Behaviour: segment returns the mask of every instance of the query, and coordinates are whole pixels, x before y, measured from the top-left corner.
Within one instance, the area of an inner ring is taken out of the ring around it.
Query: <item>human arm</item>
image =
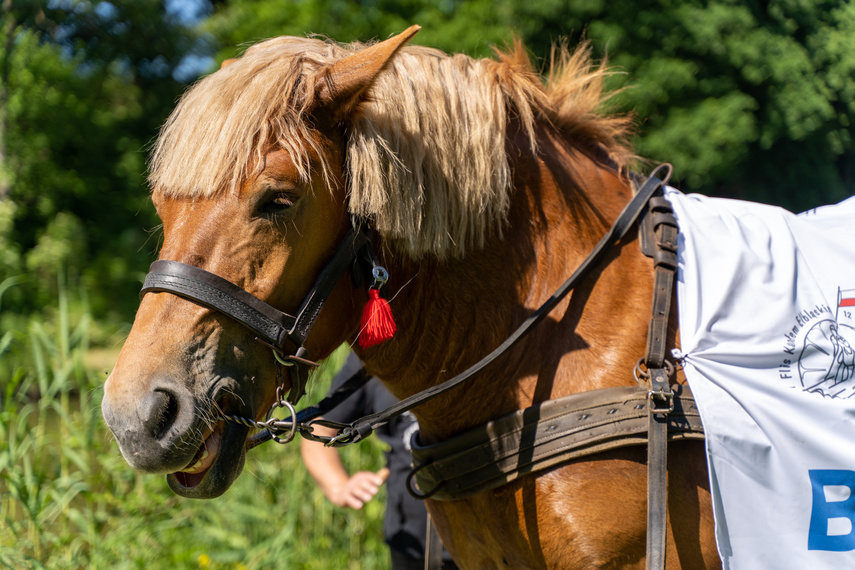
[[[334,504],[340,507],[348,507],[354,509],[359,509],[376,495],[380,487],[388,476],[389,471],[385,468],[376,472],[362,471],[349,475],[341,461],[338,450],[332,447],[325,447],[323,443],[302,439],[300,444],[302,458],[310,474],[326,497]],[[315,424],[314,431],[317,435],[328,436],[335,435],[335,430]]]

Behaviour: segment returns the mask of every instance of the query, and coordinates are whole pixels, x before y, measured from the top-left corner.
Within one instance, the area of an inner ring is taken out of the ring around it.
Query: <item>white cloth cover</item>
[[[704,422],[718,549],[726,569],[786,569],[855,568],[855,353],[855,198],[797,215],[779,208],[753,203],[683,194],[669,187],[665,194],[674,207],[679,227],[678,301],[683,366]]]

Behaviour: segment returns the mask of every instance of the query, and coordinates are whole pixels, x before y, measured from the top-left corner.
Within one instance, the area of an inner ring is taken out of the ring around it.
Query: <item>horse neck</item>
[[[457,375],[496,348],[573,273],[606,231],[631,196],[630,184],[613,170],[578,151],[548,127],[539,128],[539,156],[533,157],[519,136],[511,140],[515,187],[504,237],[460,260],[397,263],[392,256],[387,261],[398,286],[393,303],[399,328],[394,341],[363,356],[370,367],[400,399]],[[632,383],[632,366],[643,353],[652,287],[650,266],[632,237],[612,250],[602,264],[519,343],[476,377],[414,410],[420,422],[424,439],[440,439],[536,402],[586,390]]]

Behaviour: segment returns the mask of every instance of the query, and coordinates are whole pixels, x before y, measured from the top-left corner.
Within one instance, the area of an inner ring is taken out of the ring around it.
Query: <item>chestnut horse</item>
[[[356,352],[399,399],[454,377],[502,343],[577,268],[635,192],[628,167],[635,158],[625,142],[629,119],[601,114],[604,68],[591,65],[589,49],[557,50],[545,84],[520,45],[483,61],[405,44],[419,30],[416,26],[382,43],[341,45],[316,39],[282,37],[257,44],[188,91],[160,133],[151,161],[152,197],[165,230],[160,259],[192,265],[219,276],[282,311],[294,314],[339,243],[354,225],[370,225],[378,258],[390,275],[387,294],[398,326],[393,339]],[[106,389],[102,412],[129,464],[140,471],[165,474],[172,491],[185,497],[212,498],[225,492],[243,469],[250,428],[221,420],[220,412],[261,419],[275,398],[280,373],[268,347],[228,316],[172,293],[146,293]],[[463,568],[642,568],[645,563],[647,466],[644,446],[634,446],[575,460],[462,500],[427,502],[445,546]],[[415,409],[424,443],[434,443],[532,404],[588,390],[634,384],[633,366],[644,352],[653,286],[652,266],[631,231],[577,288],[526,337],[473,379]],[[703,443],[683,442],[668,446],[667,568],[719,568]],[[368,293],[345,275],[334,285],[303,346],[308,359],[323,359],[344,342],[355,344]]]

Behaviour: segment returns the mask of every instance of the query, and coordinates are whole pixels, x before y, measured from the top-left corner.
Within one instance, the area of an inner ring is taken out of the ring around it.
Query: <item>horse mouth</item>
[[[190,462],[187,467],[172,474],[178,484],[187,488],[193,488],[199,485],[216,460],[219,452],[222,439],[223,422],[220,422],[211,428],[208,428],[203,436],[203,440],[196,454]]]
[[[241,473],[245,460],[247,435],[249,431],[248,427],[238,424],[221,420],[205,429],[198,448],[194,456],[184,468],[167,475],[167,482],[171,490],[181,496],[189,498],[213,498],[223,494]]]

